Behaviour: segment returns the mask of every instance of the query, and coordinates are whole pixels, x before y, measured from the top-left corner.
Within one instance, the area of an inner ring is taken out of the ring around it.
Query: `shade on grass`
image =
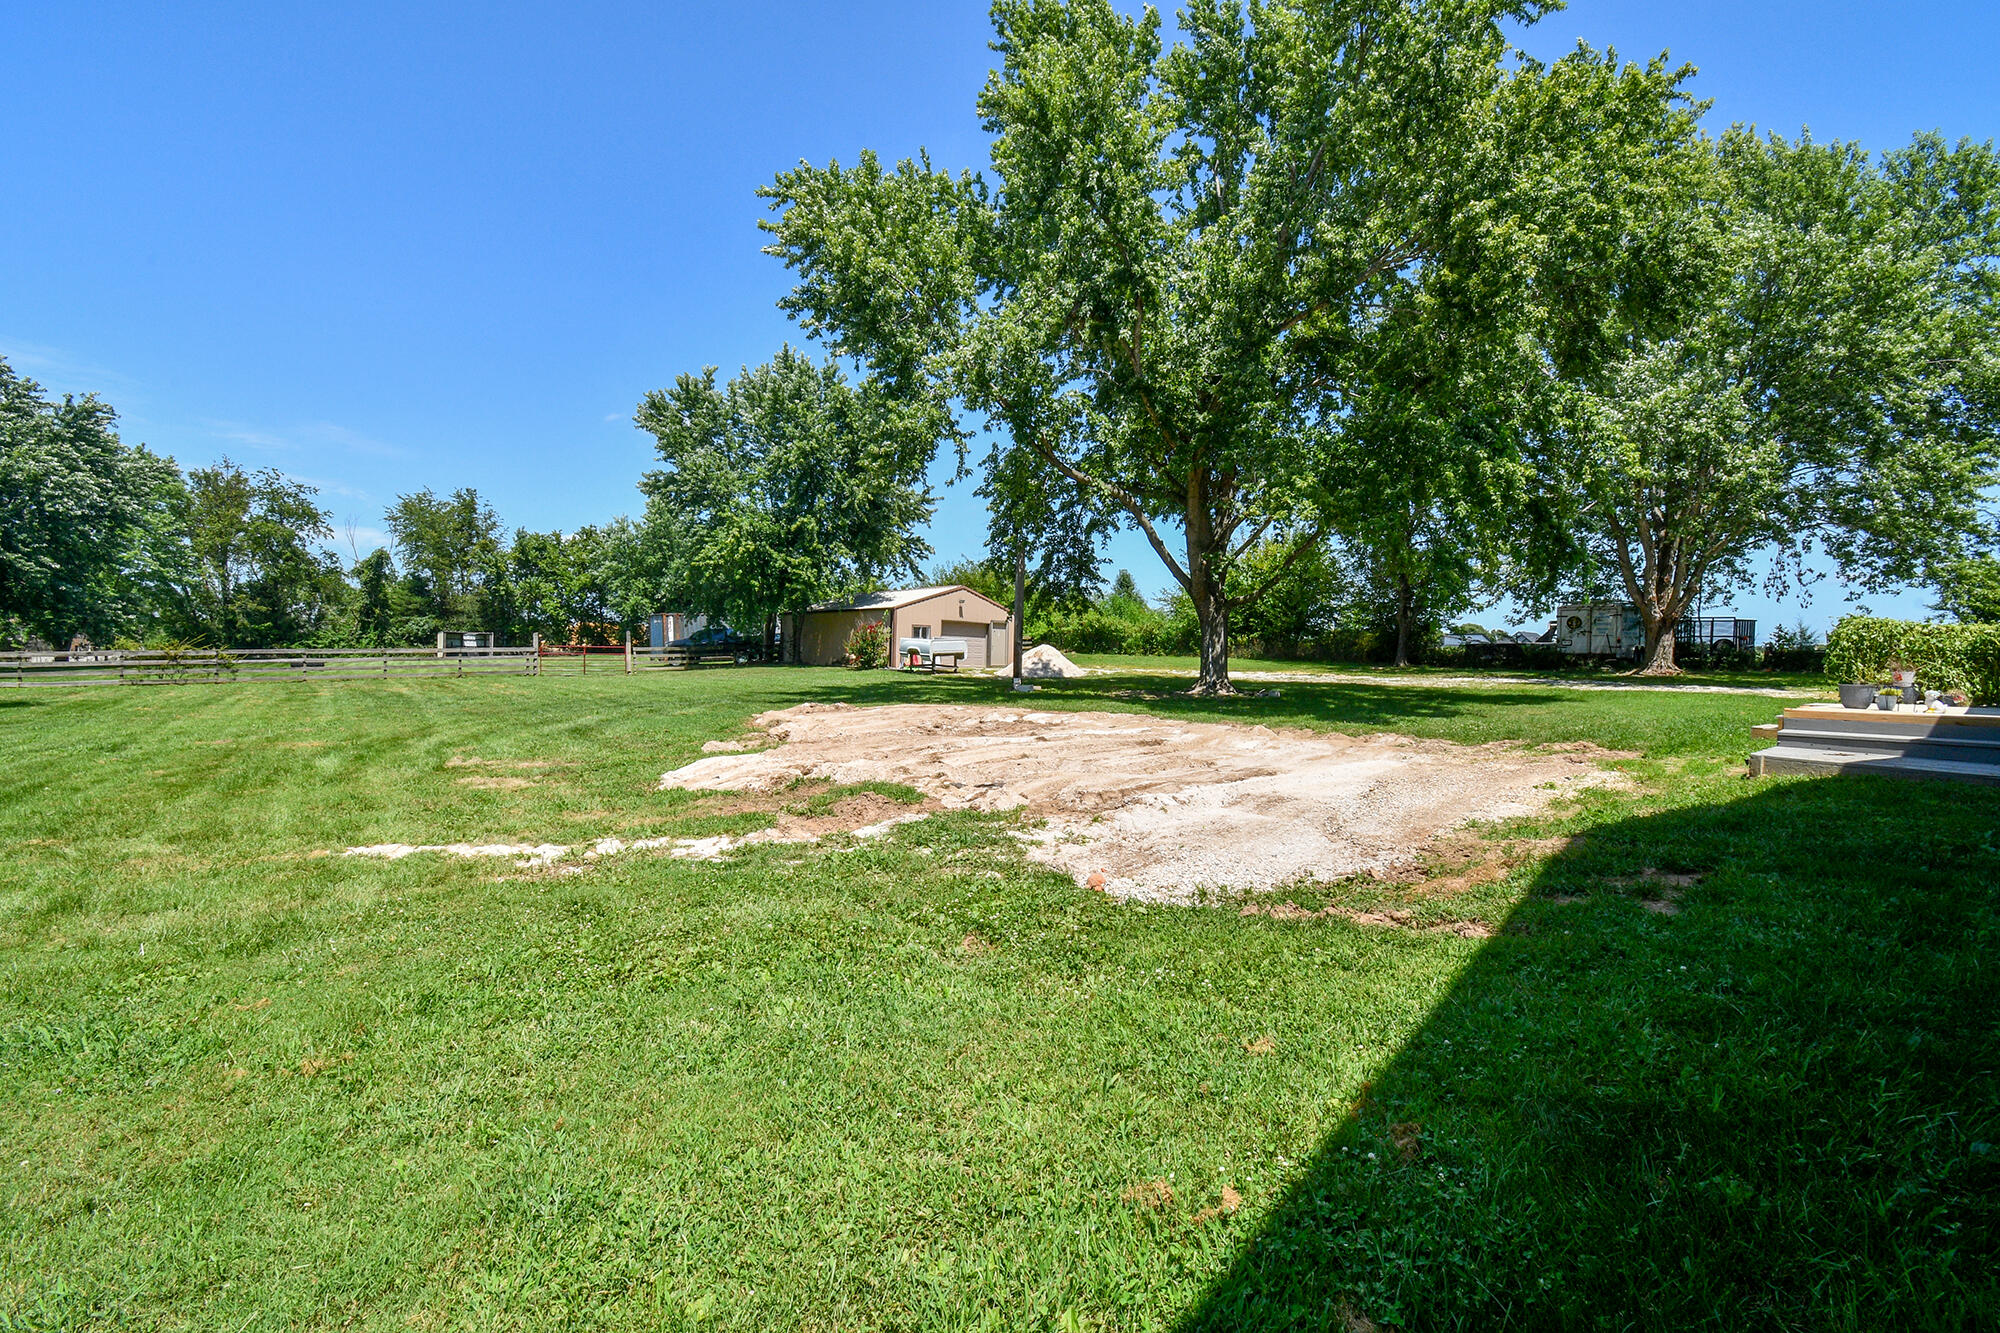
[[[1001,681],[762,669],[665,676],[60,691],[0,702],[0,1163],[0,1313],[28,1326],[690,1328],[1322,1327],[1355,1316],[1433,1326],[1962,1326],[1994,1319],[1995,895],[2000,798],[1862,779],[1743,783],[1745,727],[1776,712],[1770,699],[1292,684],[1278,700],[1132,700],[1172,681],[1100,677],[1044,689],[1033,706],[1132,708],[1471,740],[1589,741],[1649,756],[1627,764],[1644,790],[1604,794],[1516,832],[1574,842],[1454,901],[1452,912],[1511,927],[1492,939],[1195,909],[1121,908],[1020,860],[1001,817],[943,816],[849,853],[769,846],[715,865],[626,856],[572,876],[417,856],[393,864],[317,854],[374,841],[555,841],[739,831],[769,817],[651,786],[757,711],[812,699],[985,701],[1018,708]],[[1644,907],[1646,869],[1700,875],[1670,916]],[[1322,886],[1310,902],[1372,904],[1393,889]]]

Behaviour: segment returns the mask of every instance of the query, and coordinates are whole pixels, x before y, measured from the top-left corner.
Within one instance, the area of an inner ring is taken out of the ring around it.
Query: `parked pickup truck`
[[[951,671],[956,671],[969,650],[966,640],[959,638],[922,638],[906,637],[899,640],[898,653],[898,665],[910,669],[925,667],[934,672],[940,669],[940,661],[949,659]]]

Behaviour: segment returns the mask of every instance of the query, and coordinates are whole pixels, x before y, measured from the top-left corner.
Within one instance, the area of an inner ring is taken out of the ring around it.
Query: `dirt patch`
[[[1239,911],[1242,916],[1261,916],[1284,921],[1310,921],[1338,919],[1358,924],[1422,930],[1428,933],[1453,935],[1464,938],[1490,938],[1496,933],[1490,924],[1477,920],[1450,920],[1423,925],[1415,915],[1392,908],[1366,910],[1329,906],[1314,910],[1288,902],[1249,904]]]
[[[1217,1218],[1235,1213],[1241,1206],[1243,1201],[1241,1193],[1231,1186],[1225,1184],[1221,1190],[1219,1201],[1215,1204],[1200,1210],[1194,1215],[1193,1221],[1198,1225],[1203,1225]]]
[[[752,723],[778,743],[762,752],[712,755],[662,776],[662,789],[774,793],[803,778],[846,784],[889,782],[911,786],[945,809],[1022,810],[1041,818],[1037,828],[1020,834],[1030,855],[1118,898],[1188,902],[1210,889],[1266,891],[1303,880],[1332,881],[1358,874],[1398,876],[1421,864],[1440,836],[1466,824],[1534,813],[1560,796],[1622,779],[1596,762],[1610,751],[1543,753],[1500,744],[1474,747],[1395,736],[1349,736],[1227,723],[1178,721],[1143,715],[930,705],[868,707],[816,704],[761,715]]]
[[[1409,886],[1409,899],[1455,896],[1501,881],[1521,865],[1562,855],[1576,846],[1578,839],[1566,838],[1496,840],[1468,831],[1438,839],[1429,849],[1421,864],[1382,878]]]
[[[446,768],[491,768],[524,771],[540,770],[567,766],[567,761],[539,759],[500,759],[471,756],[454,756],[446,760]]]
[[[522,777],[508,776],[480,775],[460,778],[456,781],[460,785],[482,790],[519,790],[535,786],[533,779]]]
[[[703,743],[702,749],[705,754],[726,753],[736,753],[761,748],[766,742],[764,737],[750,737],[752,738],[712,740]]]
[[[818,784],[804,784],[808,799],[787,812],[772,797],[734,796],[703,802],[698,815],[778,812],[774,825],[738,836],[724,834],[705,837],[663,836],[632,838],[605,836],[581,844],[523,843],[378,844],[345,848],[344,856],[394,860],[417,854],[434,854],[465,858],[509,859],[519,868],[576,872],[591,862],[632,852],[663,852],[675,859],[718,860],[741,848],[767,843],[813,844],[831,835],[849,834],[858,844],[880,837],[898,826],[927,819],[939,804],[931,800],[916,805],[895,801],[874,792],[857,793],[831,803],[824,810],[805,815]],[[459,780],[481,786],[527,784],[527,779],[479,777]]]
[[[1636,875],[1610,878],[1607,882],[1618,888],[1636,891],[1642,908],[1660,915],[1678,915],[1681,910],[1681,900],[1686,890],[1700,883],[1704,877],[1701,873],[1667,872],[1648,867]]]
[[[809,841],[839,833],[854,833],[858,836],[874,836],[868,831],[880,825],[915,822],[902,816],[931,813],[940,807],[935,800],[916,805],[895,801],[874,792],[864,792],[839,799],[823,812],[809,815],[781,811],[772,830],[780,841]]]

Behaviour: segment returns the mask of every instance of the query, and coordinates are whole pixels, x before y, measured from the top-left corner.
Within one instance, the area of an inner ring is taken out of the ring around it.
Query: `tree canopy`
[[[346,594],[339,564],[320,544],[333,535],[315,489],[268,468],[251,474],[225,457],[212,467],[191,470],[177,502],[179,523],[187,544],[186,576],[180,585],[177,609],[181,635],[225,647],[271,647],[309,642],[317,635]]]
[[[19,376],[0,358],[0,629],[10,620],[16,636],[27,632],[60,643],[79,633],[103,641],[127,630],[141,616],[172,552],[159,535],[178,476],[171,461],[119,441],[112,407],[92,396],[51,401],[34,381]]]
[[[939,420],[928,403],[912,400],[874,378],[851,384],[836,362],[818,363],[787,345],[769,362],[718,385],[716,368],[679,376],[672,388],[647,394],[635,419],[655,440],[662,466],[641,481],[647,504],[643,545],[672,606],[767,629],[777,615],[899,575],[914,575],[930,548],[915,533],[933,511],[924,476],[939,443]]]
[[[1388,313],[1448,278],[1500,273],[1530,231],[1509,210],[1548,201],[1521,187],[1521,165],[1561,157],[1565,192],[1584,180],[1582,143],[1629,110],[1635,98],[1602,97],[1586,106],[1516,97],[1511,86],[1547,76],[1533,64],[1508,72],[1503,22],[1535,20],[1546,6],[1526,0],[1388,6],[1356,0],[1194,0],[1181,13],[1182,44],[1163,48],[1157,12],[1127,18],[1105,0],[1002,0],[993,9],[999,63],[978,102],[991,142],[991,178],[941,173],[920,157],[887,172],[869,151],[853,167],[800,165],[770,185],[772,250],[799,275],[785,306],[811,331],[895,378],[983,414],[1001,441],[991,475],[1024,458],[998,498],[1025,491],[1046,509],[1066,495],[1142,530],[1194,606],[1202,628],[1199,691],[1226,691],[1229,610],[1250,606],[1272,583],[1242,576],[1245,554],[1271,538],[1298,555],[1320,544],[1337,514],[1366,492],[1367,477],[1327,463]],[[1633,74],[1642,123],[1656,122],[1673,81],[1656,68]],[[1462,314],[1500,308],[1476,281],[1459,281]]]
[[[1571,488],[1584,499],[1579,528],[1595,558],[1612,569],[1646,625],[1645,670],[1672,671],[1675,625],[1703,594],[1747,581],[1760,554],[1797,575],[1815,551],[1829,557],[1848,586],[1864,589],[1936,582],[1984,531],[1981,503],[2000,463],[2000,171],[1991,147],[1922,137],[1875,162],[1853,145],[1785,141],[1736,130],[1701,145],[1666,213],[1681,285],[1665,296],[1626,284],[1630,255],[1613,255],[1602,271],[1612,338],[1565,361],[1567,399],[1552,437],[1550,486]]]
[[[412,592],[425,602],[429,614],[445,628],[482,626],[488,620],[487,598],[492,585],[498,581],[501,547],[499,519],[473,488],[460,488],[442,499],[429,489],[400,496],[383,517]]]

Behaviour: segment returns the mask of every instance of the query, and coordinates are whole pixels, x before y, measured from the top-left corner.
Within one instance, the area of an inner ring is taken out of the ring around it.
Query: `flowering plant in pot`
[[[1893,685],[1900,687],[1909,687],[1916,685],[1917,673],[1915,668],[1897,659],[1892,659],[1887,665],[1886,669]]]

